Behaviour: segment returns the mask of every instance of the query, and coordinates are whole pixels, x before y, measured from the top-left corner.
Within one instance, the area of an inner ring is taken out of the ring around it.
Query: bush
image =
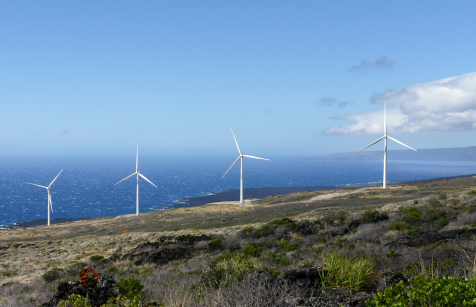
[[[105,261],[105,259],[103,255],[94,255],[89,258],[91,260],[101,261]]]
[[[445,200],[447,199],[447,194],[442,194],[444,193],[438,195],[438,199]]]
[[[445,217],[441,217],[433,223],[432,226],[437,228],[441,228],[449,224],[449,220]]]
[[[4,276],[9,277],[15,276],[18,272],[18,270],[5,270],[0,272],[0,275]]]
[[[242,250],[243,253],[249,256],[254,257],[259,257],[264,249],[264,247],[257,247],[251,242],[250,242],[244,246]]]
[[[333,253],[322,255],[322,266],[323,272],[320,277],[321,277],[322,287],[341,288],[347,288],[351,294],[360,290],[375,276],[373,270],[375,267],[375,263],[367,258],[362,257],[351,259],[344,255],[333,252]]]
[[[42,276],[45,281],[50,282],[56,280],[58,280],[61,276],[60,272],[62,272],[65,270],[61,268],[54,268],[49,271],[45,272]]]
[[[280,225],[288,226],[293,227],[297,226],[297,223],[291,219],[289,218],[283,218],[281,219],[277,219],[270,222],[269,224]]]
[[[348,213],[344,211],[341,211],[337,212],[331,212],[325,216],[325,219],[337,220],[341,221],[345,220],[348,214]]]
[[[402,280],[396,285],[386,288],[384,293],[377,293],[367,304],[368,307],[379,306],[399,307],[408,306],[476,306],[476,279],[451,278],[435,279],[422,276],[417,276],[410,280],[411,285],[405,292],[405,286]]]
[[[201,281],[207,286],[211,286],[217,288],[224,286],[227,286],[242,279],[246,273],[257,270],[259,269],[251,260],[249,255],[242,253],[232,253],[234,254],[222,255],[210,264],[210,268],[201,275]]]
[[[284,252],[278,254],[271,252],[267,255],[271,262],[284,266],[287,266],[291,264],[291,260],[284,258],[285,254]]]
[[[132,300],[137,298],[137,299],[141,300],[145,297],[144,296],[141,291],[144,287],[141,283],[139,279],[133,278],[135,277],[130,275],[128,279],[124,278],[121,278],[119,282],[117,282],[118,287],[121,294],[124,298]]]
[[[403,221],[410,223],[420,222],[422,218],[423,215],[421,211],[414,207],[409,207],[411,208],[403,208],[398,211],[399,214],[403,216],[402,217]]]
[[[123,296],[120,296],[115,299],[109,299],[109,301],[100,307],[109,307],[107,306],[114,307],[112,306],[119,307],[140,307],[145,306],[141,299],[137,297],[130,299]],[[76,294],[71,294],[71,301],[60,301],[58,307],[92,307],[89,303],[87,298]],[[163,306],[162,304],[157,306]]]
[[[222,244],[223,239],[224,241],[224,237],[221,237],[213,239],[209,242],[208,241],[208,245],[213,248],[217,248],[221,246]]]
[[[401,254],[394,251],[395,250],[390,250],[390,252],[385,254],[387,255],[386,256],[390,258],[395,258],[401,256]]]
[[[377,222],[379,221],[388,219],[388,214],[384,212],[385,213],[379,213],[379,212],[375,210],[373,211],[369,211],[365,213],[363,218],[359,221],[362,223],[370,223]]]
[[[398,230],[400,231],[411,228],[410,227],[410,224],[407,222],[392,222],[389,227],[390,230]]]
[[[278,241],[277,245],[282,248],[284,252],[287,252],[295,250],[300,247],[299,246],[298,244],[290,244],[289,241],[284,240],[279,242]]]

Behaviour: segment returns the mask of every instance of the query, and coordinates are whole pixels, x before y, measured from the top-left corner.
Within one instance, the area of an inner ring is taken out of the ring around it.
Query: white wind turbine
[[[43,186],[31,183],[26,183],[28,184],[36,186],[47,189],[48,193],[48,205],[47,209],[48,213],[48,227],[50,224],[50,208],[52,213],[53,212],[51,196],[50,191],[52,185],[61,173],[63,171],[62,169],[59,173],[50,184],[48,187]]]
[[[136,215],[139,215],[139,176],[141,177],[151,184],[157,188],[157,186],[150,181],[144,176],[141,174],[140,173],[138,169],[138,146],[137,146],[136,165],[136,172],[127,177],[123,179],[114,185],[120,184],[119,183],[128,179],[134,176],[135,175],[137,175],[137,182],[136,201]]]
[[[412,150],[416,151],[418,151],[414,149],[391,137],[387,135],[386,113],[386,105],[385,103],[384,110],[384,136],[383,136],[372,143],[361,150],[356,153],[358,153],[373,145],[377,143],[383,139],[385,139],[384,152],[384,163],[383,182],[383,186],[384,190],[386,188],[387,174],[387,139],[391,139],[391,140],[404,146]]]
[[[240,191],[240,203],[243,203],[243,158],[245,157],[270,161],[269,159],[266,159],[253,156],[245,155],[242,153],[240,149],[235,136],[232,129],[231,128],[236,145],[240,155],[237,159],[222,177],[223,178],[233,167],[241,158],[241,172]]]

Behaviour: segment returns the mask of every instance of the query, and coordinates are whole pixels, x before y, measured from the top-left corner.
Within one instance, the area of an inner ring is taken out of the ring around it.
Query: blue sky
[[[476,146],[476,68],[476,1],[265,1],[0,1],[0,154],[134,154],[137,143],[142,153],[159,154],[237,154],[230,128],[232,126],[243,153],[260,156],[281,154],[307,156],[360,150],[382,134],[383,103],[387,103],[389,114],[389,133],[413,148],[430,148]],[[389,149],[400,149],[399,145],[391,144]]]

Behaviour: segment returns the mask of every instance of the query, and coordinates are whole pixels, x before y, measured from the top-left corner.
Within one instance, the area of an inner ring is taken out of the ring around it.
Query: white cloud
[[[387,124],[388,132],[399,133],[415,133],[432,130],[449,131],[462,131],[476,129],[476,72],[426,83],[416,84],[396,90],[391,90],[373,97],[373,102],[380,104],[396,104],[399,106],[387,109]],[[324,132],[328,134],[383,134],[383,109],[380,110],[348,115],[336,118],[356,122],[355,124],[331,127]]]

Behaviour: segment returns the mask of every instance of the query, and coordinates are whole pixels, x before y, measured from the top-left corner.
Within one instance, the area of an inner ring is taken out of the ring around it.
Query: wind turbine
[[[387,139],[389,139],[406,147],[412,150],[416,151],[418,151],[414,149],[391,137],[387,135],[386,113],[386,105],[385,103],[384,110],[384,136],[383,136],[372,143],[361,150],[356,153],[358,153],[373,145],[377,143],[383,139],[385,139],[384,152],[384,163],[383,182],[383,186],[384,190],[386,188],[387,174]]]
[[[47,209],[48,213],[48,227],[50,224],[50,208],[52,213],[53,212],[51,196],[50,191],[52,185],[61,173],[63,171],[62,169],[59,173],[50,184],[48,187],[43,186],[31,183],[26,183],[28,184],[36,186],[47,189],[48,193],[48,205]]]
[[[158,187],[154,184],[139,172],[138,167],[138,146],[137,146],[136,165],[136,172],[123,179],[117,183],[114,185],[116,185],[134,176],[135,175],[137,175],[137,183],[136,202],[136,215],[139,215],[139,176],[141,177],[151,184],[157,188]]]
[[[240,203],[243,203],[243,158],[245,157],[270,161],[269,159],[266,159],[248,155],[244,155],[241,151],[238,144],[235,136],[232,129],[231,128],[236,145],[240,155],[237,159],[222,177],[223,178],[233,167],[241,158],[241,172],[240,191]]]

